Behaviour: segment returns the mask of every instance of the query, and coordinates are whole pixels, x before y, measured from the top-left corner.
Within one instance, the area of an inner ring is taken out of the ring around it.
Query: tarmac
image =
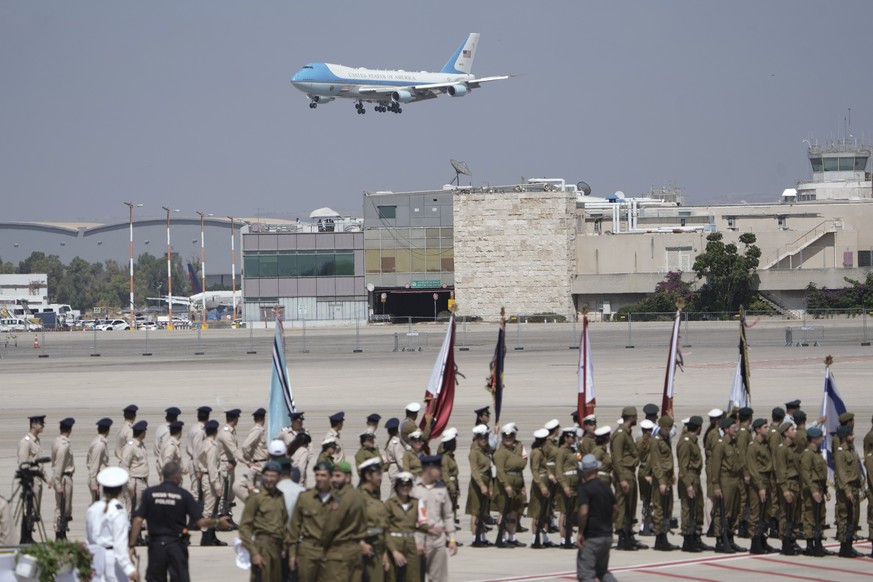
[[[195,407],[210,404],[216,411],[241,407],[240,439],[251,425],[250,412],[268,402],[273,331],[257,325],[246,329],[160,332],[82,332],[37,334],[41,348],[33,349],[33,333],[0,343],[0,372],[4,396],[0,416],[0,461],[4,496],[12,498],[16,443],[27,433],[27,415],[47,414],[47,425],[42,437],[43,453],[49,455],[61,417],[77,418],[72,438],[77,467],[70,539],[83,539],[83,517],[89,500],[84,481],[86,450],[96,432],[95,421],[105,415],[121,421],[121,408],[133,402],[140,407],[139,416],[153,426],[162,421],[165,406],[179,406],[187,423],[193,422]],[[343,442],[352,454],[368,413],[401,417],[406,403],[421,400],[446,327],[443,323],[307,329],[287,329],[286,355],[295,400],[316,443],[328,429],[327,416],[341,409],[347,413]],[[763,320],[748,331],[752,376],[752,400],[757,416],[768,417],[771,408],[798,397],[811,418],[817,416],[822,399],[825,355],[834,355],[832,370],[843,399],[856,414],[858,443],[868,430],[873,407],[869,394],[873,348],[866,345],[866,320],[839,318],[808,322]],[[567,424],[576,401],[579,326],[568,324],[510,324],[507,330],[506,389],[500,423],[516,422],[521,440],[530,443],[533,431],[553,417]],[[615,423],[623,406],[661,402],[670,325],[668,322],[590,324],[599,423]],[[859,580],[873,578],[873,558],[855,559],[703,554],[647,551],[611,553],[611,569],[619,580],[726,580],[753,573],[799,580]],[[737,322],[721,322],[691,322],[683,328],[684,372],[678,373],[674,405],[677,419],[726,405],[737,361]],[[461,515],[460,552],[449,561],[450,579],[461,581],[575,580],[575,553],[561,549],[472,549],[467,517]],[[476,408],[493,403],[484,386],[497,332],[495,324],[459,324],[456,350],[459,379],[451,425],[458,427],[463,508],[469,471],[465,457]],[[192,579],[246,580],[247,573],[235,568],[231,549],[190,546]],[[43,513],[50,538],[54,496],[44,492]],[[786,326],[794,327],[791,344],[786,346]],[[855,546],[869,556],[869,541]],[[230,543],[235,531],[218,535]],[[151,483],[158,482],[150,457]],[[828,521],[833,524],[833,502],[829,503]],[[384,444],[385,432],[380,429],[377,443]],[[144,573],[146,548],[140,549]],[[518,537],[529,544],[531,532]],[[145,440],[151,456],[152,438]]]

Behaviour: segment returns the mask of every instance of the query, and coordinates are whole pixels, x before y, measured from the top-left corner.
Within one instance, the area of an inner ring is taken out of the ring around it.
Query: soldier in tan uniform
[[[566,427],[561,434],[561,444],[556,457],[556,472],[558,483],[556,490],[555,507],[562,512],[560,524],[562,539],[561,547],[567,549],[575,549],[576,545],[573,536],[573,529],[575,517],[578,512],[577,493],[579,481],[578,458],[576,447],[577,437],[577,429],[573,427]]]
[[[794,529],[796,513],[796,507],[801,503],[799,466],[798,455],[794,447],[793,442],[796,430],[791,422],[783,422],[779,427],[779,432],[784,440],[776,449],[774,460],[774,471],[780,496],[780,515],[779,528],[782,533],[782,545],[781,554],[790,556],[799,554],[801,550],[797,544],[794,535]]]
[[[17,463],[19,466],[25,463],[29,463],[40,457],[41,453],[41,443],[39,437],[45,427],[45,415],[28,417],[29,425],[29,431],[19,442],[17,449]],[[35,479],[33,485],[36,511],[39,515],[41,506],[43,481],[42,479]]]
[[[681,528],[683,535],[682,551],[698,553],[704,550],[714,550],[702,542],[701,535],[704,522],[704,498],[702,484],[703,458],[699,442],[703,421],[701,416],[691,416],[685,423],[686,430],[679,438],[676,449],[678,472],[678,479],[677,490],[681,506]]]
[[[801,452],[800,463],[800,471],[802,491],[803,530],[807,545],[802,554],[809,556],[821,557],[828,553],[823,546],[821,526],[824,522],[826,513],[825,502],[831,498],[827,490],[827,465],[823,457],[820,453],[820,448],[823,441],[823,435],[821,430],[817,428],[810,428],[807,434],[808,443],[806,448]],[[846,546],[841,547],[842,552],[844,548],[852,552],[851,542]]]
[[[676,481],[670,433],[674,423],[673,418],[668,415],[664,415],[658,421],[659,430],[653,438],[649,456],[652,472],[654,530],[656,534],[655,550],[664,551],[671,551],[680,548],[668,542],[667,537],[673,505],[673,487]]]
[[[181,440],[181,436],[184,424],[182,421],[176,420],[170,423],[168,435],[163,441],[156,464],[159,470],[157,474],[162,475],[164,468],[169,463],[176,463],[182,466]],[[187,472],[186,468],[183,472]]]
[[[749,443],[746,453],[746,466],[750,476],[749,491],[750,508],[749,517],[749,528],[752,539],[750,553],[755,554],[773,553],[778,551],[767,544],[767,528],[769,517],[769,507],[774,501],[772,497],[773,464],[768,441],[769,426],[765,418],[759,418],[754,420],[751,426],[754,439]]]
[[[131,438],[133,432],[132,428],[135,423],[138,410],[138,406],[131,404],[123,409],[123,420],[116,435],[115,452],[116,457],[120,462],[123,449]]]
[[[304,429],[303,424],[305,420],[305,413],[301,411],[293,412],[289,415],[291,423],[289,427],[282,429],[278,435],[269,435],[270,439],[276,438],[282,440],[286,446],[290,448],[291,443]]]
[[[583,456],[586,454],[592,453],[595,447],[595,432],[598,426],[596,416],[592,413],[584,418],[581,426],[584,432],[577,444],[579,454]]]
[[[636,517],[638,493],[636,472],[640,461],[638,450],[633,438],[632,429],[637,423],[637,409],[633,407],[625,407],[622,411],[622,422],[612,436],[610,446],[613,467],[614,487],[618,511],[614,524],[614,528],[618,533],[618,542],[617,549],[629,551],[648,548],[637,541],[633,534],[633,523]]]
[[[637,478],[640,499],[642,503],[642,522],[640,530],[642,536],[653,536],[652,498],[653,500],[651,465],[649,461],[652,442],[652,434],[655,424],[647,418],[640,422],[641,435],[636,439],[635,443],[639,456],[640,463]]]
[[[749,523],[751,508],[749,496],[749,476],[748,469],[744,468],[744,481],[740,484],[739,495],[739,512],[737,528],[737,536],[741,538],[750,538]],[[737,443],[741,457],[745,465],[746,456],[748,447],[753,437],[750,426],[754,415],[754,410],[749,407],[743,407],[738,410],[738,424]]]
[[[493,456],[493,461],[496,471],[497,482],[495,487],[494,503],[493,507],[501,512],[501,517],[505,522],[505,535],[501,540],[499,536],[495,544],[498,547],[511,546],[522,547],[527,545],[517,540],[516,535],[518,521],[526,500],[526,493],[523,472],[527,464],[527,459],[521,443],[516,440],[517,430],[514,423],[507,423],[501,428],[502,442]]]
[[[713,450],[711,462],[713,494],[714,501],[717,505],[714,522],[714,531],[716,538],[715,552],[729,554],[748,551],[734,543],[734,529],[739,517],[739,490],[744,480],[745,460],[741,454],[737,442],[738,426],[734,417],[726,416],[720,421],[720,427],[724,433],[722,438],[718,440]]]
[[[267,449],[265,423],[266,410],[259,407],[253,414],[253,424],[242,444],[241,451],[245,464],[243,471],[232,487],[233,494],[244,503],[255,487],[255,480],[262,464],[267,461]]]
[[[208,406],[202,406],[197,409],[197,423],[192,426],[188,431],[187,448],[186,452],[190,460],[189,467],[189,477],[191,485],[190,489],[193,496],[200,502],[201,506],[203,502],[202,497],[202,474],[198,468],[199,450],[205,435],[204,430],[204,426],[208,422],[212,409]]]
[[[147,452],[144,441],[147,430],[147,421],[138,421],[132,427],[132,434],[130,439],[122,450],[120,466],[128,472],[129,476],[127,491],[124,501],[129,513],[138,507],[143,493],[148,486],[148,477],[149,471],[147,461]]]
[[[221,513],[228,513],[227,511],[221,512],[219,506],[219,502],[223,494],[221,472],[221,447],[216,439],[219,427],[218,420],[209,420],[204,427],[204,439],[200,447],[199,455],[197,460],[198,468],[202,475],[203,501],[203,515],[218,519]],[[227,544],[217,538],[214,528],[208,528],[202,534],[200,546],[223,546]]]
[[[840,439],[841,445],[834,450],[834,477],[836,493],[836,514],[837,532],[836,537],[841,541],[840,556],[847,557],[857,557],[862,555],[851,547],[855,530],[859,522],[862,487],[861,461],[855,449],[855,438],[853,425],[845,424],[838,429],[837,435]],[[873,504],[873,500],[868,500],[868,504]]]
[[[413,487],[412,494],[424,508],[427,529],[424,535],[424,552],[423,557],[426,561],[428,580],[434,582],[448,582],[448,555],[454,555],[458,552],[455,537],[455,517],[450,496],[441,478],[442,457],[438,455],[422,457],[424,469],[419,483]]]
[[[60,421],[60,433],[53,443],[51,453],[52,475],[51,483],[55,493],[56,506],[54,518],[56,540],[66,539],[66,533],[68,529],[68,521],[72,519],[73,476],[75,471],[75,467],[70,440],[70,435],[76,419],[66,418]]]
[[[486,547],[492,544],[485,538],[485,518],[488,514],[492,489],[492,475],[490,450],[488,440],[489,427],[481,423],[473,429],[473,446],[468,456],[470,468],[470,476],[465,513],[470,515],[470,527],[474,536],[473,547]]]
[[[706,475],[706,491],[705,515],[709,520],[709,527],[706,535],[710,537],[714,535],[714,517],[716,510],[713,498],[713,492],[711,458],[713,450],[721,435],[719,429],[719,424],[724,415],[724,411],[716,408],[709,411],[708,415],[709,421],[709,425],[703,435],[703,442],[704,460]]]
[[[374,458],[379,458],[381,462],[381,455],[375,446],[375,435],[366,430],[358,436],[359,437],[361,446],[355,455],[354,460],[356,467],[360,466],[364,461]]]
[[[311,437],[309,433],[304,430],[297,436],[288,450],[288,454],[291,458],[293,466],[297,468],[300,472],[301,476],[300,485],[306,487],[309,476],[308,468],[313,457],[311,446]]]
[[[106,468],[109,462],[108,443],[108,437],[111,426],[113,422],[111,418],[104,418],[97,421],[98,433],[90,445],[86,457],[86,464],[88,471],[88,483],[92,503],[100,499],[100,486],[97,480],[97,476],[102,469]]]
[[[369,432],[375,436],[378,432],[379,424],[381,420],[381,415],[376,413],[372,413],[366,417],[366,424],[365,431]],[[378,444],[376,441],[375,445],[378,450]]]
[[[386,443],[383,454],[384,461],[387,465],[387,473],[389,481],[393,483],[394,478],[396,474],[402,471],[402,460],[405,452],[405,448],[398,433],[399,425],[399,420],[396,418],[391,418],[386,421],[384,426],[388,434],[388,440]]]
[[[335,441],[336,450],[333,455],[332,463],[337,463],[345,459],[345,452],[342,445],[341,437],[341,433],[344,423],[345,412],[341,411],[329,416],[330,428],[325,436],[325,440],[332,437]]]
[[[158,470],[158,475],[162,474],[163,465],[160,464],[161,452],[163,450],[165,441],[170,436],[170,425],[177,420],[181,413],[180,409],[176,407],[170,407],[165,410],[165,422],[160,424],[155,428],[154,435],[154,444],[153,451]]]
[[[241,412],[239,408],[225,411],[226,423],[219,432],[216,439],[220,446],[222,487],[226,494],[228,507],[224,508],[226,513],[230,515],[230,504],[232,500],[232,493],[235,482],[237,465],[246,466],[246,462],[238,443],[236,428]]]
[[[777,450],[783,442],[783,438],[780,432],[780,426],[784,423],[785,411],[780,407],[776,407],[772,409],[770,423],[766,441],[770,449],[771,457],[773,464],[774,477],[771,481],[771,488],[770,497],[771,501],[768,516],[770,524],[770,538],[782,538],[780,524],[782,517],[781,511],[783,495],[776,478],[776,462]]]
[[[414,402],[407,405],[405,409],[405,416],[400,425],[400,438],[404,445],[408,447],[410,446],[408,435],[418,429],[418,415],[421,409],[421,404]]]
[[[253,496],[246,502],[239,527],[240,539],[244,547],[250,552],[252,567],[251,580],[266,582],[280,582],[283,578],[283,562],[292,540],[287,525],[289,520],[283,494],[276,486],[280,470],[279,464],[271,461],[265,465],[263,473],[263,485],[261,491]]]

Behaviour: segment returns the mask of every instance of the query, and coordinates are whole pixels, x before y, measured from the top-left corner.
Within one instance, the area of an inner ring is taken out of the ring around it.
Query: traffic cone
[[[39,341],[38,336],[35,336],[33,346],[34,349],[39,349]]]

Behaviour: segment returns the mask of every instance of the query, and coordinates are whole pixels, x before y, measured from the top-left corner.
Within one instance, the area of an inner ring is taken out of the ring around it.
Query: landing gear
[[[364,107],[363,102],[359,101],[355,103],[355,107],[357,111],[358,114],[364,114],[366,113],[366,109]]]
[[[316,102],[312,102],[309,104],[309,108],[311,109],[315,109],[317,108],[317,104]]]

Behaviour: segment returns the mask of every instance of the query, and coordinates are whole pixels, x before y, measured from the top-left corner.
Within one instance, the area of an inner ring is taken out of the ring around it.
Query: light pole
[[[201,329],[205,328],[206,324],[206,287],[205,256],[205,246],[204,221],[206,216],[212,216],[214,215],[198,211],[196,212],[200,217],[200,228],[201,250],[201,287],[202,295],[201,318]]]
[[[235,293],[236,290],[235,285],[235,242],[234,217],[228,216],[231,226],[231,248],[232,270],[232,307],[233,305],[231,322],[232,326],[236,317],[236,311],[237,305]]]
[[[136,329],[134,295],[134,265],[133,227],[133,207],[143,207],[142,203],[124,202],[129,209],[129,269],[130,289],[129,298],[130,320],[130,325],[131,329]]]
[[[172,307],[173,303],[172,290],[172,258],[170,232],[170,212],[179,212],[179,209],[171,209],[165,206],[161,208],[166,211],[167,243],[167,274],[168,296],[168,321],[166,330],[174,330]]]

